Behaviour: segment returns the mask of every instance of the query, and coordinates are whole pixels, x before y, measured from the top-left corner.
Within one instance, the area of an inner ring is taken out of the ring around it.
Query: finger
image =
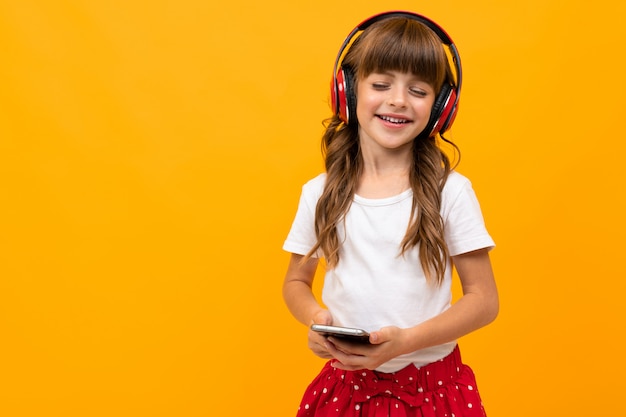
[[[390,340],[394,329],[391,327],[384,327],[376,331],[371,332],[370,335],[370,342],[374,344],[380,344],[386,342]]]
[[[329,359],[333,357],[332,356],[327,349],[325,345],[325,344],[316,343],[312,341],[311,340],[308,347],[315,355],[325,359]]]
[[[365,368],[362,366],[358,366],[354,365],[350,366],[343,363],[337,360],[338,361],[335,361],[330,365],[334,367],[334,368],[346,371],[355,371],[360,370]]]
[[[310,325],[311,324],[320,324],[331,325],[333,321],[329,311],[327,310],[321,310],[312,317]]]
[[[355,369],[362,369],[362,363],[365,358],[363,355],[355,354],[343,349],[343,347],[335,345],[334,342],[328,341],[327,344],[327,348],[328,352],[344,366],[349,367]]]
[[[312,331],[310,331],[309,338],[310,342],[316,344],[320,346],[325,346],[326,340],[326,338],[322,335],[316,332]]]
[[[347,357],[344,355],[340,357],[335,356],[336,361],[332,361],[331,365],[335,368],[348,371],[354,371],[366,368],[365,364],[362,362],[364,358],[360,357]]]
[[[325,350],[313,350],[313,353],[317,356],[324,359],[332,359],[333,357],[332,355]]]
[[[362,344],[348,341],[341,340],[334,337],[329,337],[328,340],[339,350],[347,354],[361,356],[365,355],[368,351],[366,347]]]

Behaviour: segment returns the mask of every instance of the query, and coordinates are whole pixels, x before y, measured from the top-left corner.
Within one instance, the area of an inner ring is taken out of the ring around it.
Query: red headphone
[[[438,134],[442,134],[450,128],[456,116],[462,79],[462,74],[460,57],[455,45],[445,30],[431,20],[421,15],[412,12],[402,11],[391,11],[372,16],[361,23],[351,31],[343,43],[337,55],[333,71],[333,77],[331,81],[331,101],[333,113],[339,116],[344,123],[348,124],[356,113],[356,95],[354,89],[354,75],[350,68],[342,66],[341,62],[346,51],[358,34],[380,20],[391,17],[403,17],[421,22],[434,32],[449,49],[456,73],[456,86],[445,82],[434,102],[429,122],[424,130],[430,138]]]

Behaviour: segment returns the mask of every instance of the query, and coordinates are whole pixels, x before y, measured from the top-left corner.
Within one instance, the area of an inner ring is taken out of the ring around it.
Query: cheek
[[[357,94],[356,107],[357,113],[369,112],[373,111],[381,104],[381,100],[375,95],[369,94]]]
[[[416,115],[421,116],[420,119],[426,119],[425,122],[427,122],[429,118],[434,104],[434,100],[421,100],[415,104],[413,108]]]
[[[428,98],[417,100],[415,104],[415,108],[418,109],[423,112],[424,111],[430,112],[431,111],[434,104],[434,97],[428,97]]]

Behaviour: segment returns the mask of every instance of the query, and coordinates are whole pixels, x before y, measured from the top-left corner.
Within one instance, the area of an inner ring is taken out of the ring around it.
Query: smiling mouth
[[[411,120],[407,119],[403,119],[382,115],[377,115],[377,117],[384,121],[395,124],[406,124],[411,122]]]

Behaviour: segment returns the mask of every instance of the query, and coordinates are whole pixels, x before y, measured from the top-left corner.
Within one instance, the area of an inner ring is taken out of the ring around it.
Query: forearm
[[[313,294],[310,286],[303,282],[299,281],[286,281],[283,286],[283,297],[288,308],[292,315],[300,322],[308,326],[308,325],[312,324],[313,317],[323,309]]]
[[[494,276],[489,257],[488,250],[484,249],[453,257],[454,263],[460,279],[464,295],[446,311],[404,332],[407,336],[406,347],[412,351],[453,341],[486,325],[495,319],[499,310],[499,298]]]
[[[318,264],[318,260],[314,258],[305,259],[303,255],[293,254],[292,253],[283,285],[283,297],[289,310],[296,319],[307,326],[311,324],[314,316],[318,313],[323,310],[313,294],[312,286]]]
[[[498,314],[498,298],[493,296],[487,297],[476,294],[466,294],[446,311],[416,326],[405,330],[406,343],[405,343],[406,353],[449,342],[468,334],[492,322]]]
[[[497,312],[497,298],[491,298],[485,299],[477,294],[468,294],[443,313],[414,327],[403,329],[393,326],[385,327],[370,334],[370,340],[374,346],[352,346],[344,344],[339,340],[326,347],[329,353],[340,362],[334,366],[344,370],[375,369],[384,363],[400,355],[409,353],[429,347],[452,341],[483,326],[494,319]]]

